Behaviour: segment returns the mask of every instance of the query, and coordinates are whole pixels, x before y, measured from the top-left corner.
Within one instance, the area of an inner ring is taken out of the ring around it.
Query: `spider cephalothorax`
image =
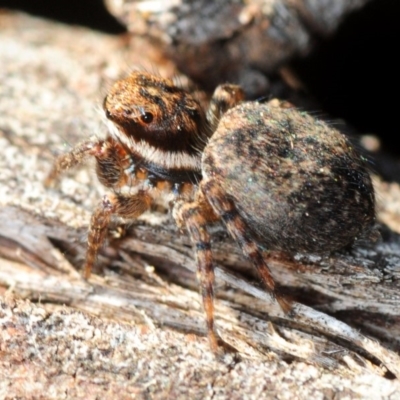
[[[219,339],[214,326],[213,284],[214,276],[210,236],[206,226],[222,221],[245,255],[255,266],[265,286],[285,310],[291,309],[289,303],[276,292],[275,283],[263,256],[262,250],[278,250],[292,254],[298,252],[327,253],[350,245],[372,227],[375,217],[375,204],[373,187],[363,160],[343,135],[323,122],[295,109],[286,103],[274,100],[264,104],[244,101],[243,91],[237,85],[222,85],[217,88],[206,113],[194,97],[168,80],[143,72],[135,72],[114,84],[102,105],[110,123],[110,134],[103,140],[85,142],[58,158],[47,182],[53,181],[62,170],[72,167],[88,156],[95,157],[97,175],[101,183],[111,190],[91,216],[84,276],[89,277],[99,248],[103,243],[111,216],[116,215],[128,218],[136,218],[150,208],[156,197],[173,193],[173,216],[179,227],[187,228],[195,248],[200,286],[207,319],[208,334],[212,349],[216,352]],[[134,191],[122,191],[123,187],[132,187]]]

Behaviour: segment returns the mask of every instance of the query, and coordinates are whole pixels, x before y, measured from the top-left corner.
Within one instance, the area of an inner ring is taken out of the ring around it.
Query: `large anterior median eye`
[[[147,124],[152,122],[153,120],[153,114],[148,112],[146,112],[140,116],[141,120],[141,121]]]

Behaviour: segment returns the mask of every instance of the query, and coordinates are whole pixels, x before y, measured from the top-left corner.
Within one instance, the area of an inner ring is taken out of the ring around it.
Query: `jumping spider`
[[[107,228],[113,214],[133,220],[148,210],[158,196],[173,195],[172,215],[178,226],[188,230],[195,249],[198,268],[198,276],[206,317],[209,341],[213,351],[217,351],[220,339],[214,327],[214,271],[211,248],[211,241],[207,226],[222,220],[230,234],[257,270],[266,288],[286,312],[290,309],[290,303],[277,293],[274,280],[263,256],[263,250],[277,250],[292,254],[299,252],[314,253],[327,253],[350,245],[372,227],[375,217],[375,204],[373,187],[364,162],[346,138],[335,129],[303,112],[298,111],[286,103],[275,100],[263,104],[256,102],[245,102],[243,91],[239,86],[227,84],[217,87],[206,113],[194,97],[168,80],[145,72],[133,72],[126,78],[116,82],[104,100],[103,107],[110,126],[108,136],[103,140],[86,141],[57,159],[47,182],[55,181],[60,172],[78,164],[90,155],[96,159],[96,171],[99,181],[111,191],[94,211],[90,223],[84,277],[89,277],[99,249],[105,240]]]

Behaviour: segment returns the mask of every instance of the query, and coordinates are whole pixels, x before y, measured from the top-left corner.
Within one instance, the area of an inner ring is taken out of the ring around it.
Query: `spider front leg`
[[[199,282],[206,317],[208,336],[211,349],[215,354],[218,350],[218,345],[221,340],[215,329],[214,314],[214,270],[212,258],[210,233],[207,230],[207,224],[216,221],[217,218],[210,206],[205,201],[197,201],[186,203],[183,200],[176,203],[173,210],[173,215],[176,221],[177,225],[181,228],[185,226],[189,232],[192,243],[195,247],[197,263],[197,278]]]
[[[110,137],[108,137],[104,140],[93,141],[91,140],[85,141],[74,148],[69,152],[58,157],[55,162],[52,169],[44,183],[48,186],[52,186],[62,172],[76,166],[81,163],[90,156],[96,158],[96,173],[99,180],[104,186],[111,188],[115,190],[125,185],[131,177],[130,173],[126,172],[128,167],[131,167],[131,162],[129,156],[123,146]],[[117,193],[106,195],[99,206],[97,207],[92,215],[89,228],[86,258],[84,270],[84,278],[89,278],[99,250],[103,244],[106,236],[108,226],[112,215],[118,216],[129,219],[135,219],[149,209],[152,202],[152,198],[148,192],[144,190],[140,190],[134,195],[125,195]]]
[[[108,136],[105,140],[100,140],[96,141],[90,140],[84,142],[78,145],[70,151],[59,156],[56,160],[50,172],[45,181],[45,186],[53,186],[59,176],[63,171],[74,167],[81,163],[91,156],[96,159],[96,173],[99,180],[104,186],[111,188],[117,188],[126,184],[129,176],[124,172],[130,165],[130,159],[122,145]]]
[[[277,293],[275,281],[267,264],[257,244],[249,234],[249,230],[246,223],[240,215],[233,202],[220,188],[212,179],[207,180],[203,180],[200,185],[200,189],[209,202],[212,206],[215,212],[224,222],[230,234],[240,246],[244,255],[251,261],[257,270],[260,277],[265,287],[278,302],[282,309],[286,313],[291,311],[291,303],[286,299]]]
[[[152,203],[152,198],[148,192],[144,190],[140,190],[137,194],[130,196],[115,193],[111,195],[104,196],[102,203],[97,207],[91,218],[88,237],[87,250],[84,271],[85,280],[89,278],[97,257],[98,251],[103,244],[106,236],[108,226],[112,215],[114,215],[129,219],[135,219],[149,209]]]
[[[81,163],[88,157],[98,153],[102,146],[103,141],[96,141],[88,140],[78,145],[68,152],[59,156],[55,161],[52,168],[45,181],[45,185],[49,187],[53,186],[60,174],[64,171],[74,167]]]

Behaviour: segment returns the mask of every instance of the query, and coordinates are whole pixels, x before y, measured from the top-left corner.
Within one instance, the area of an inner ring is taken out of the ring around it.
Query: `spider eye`
[[[140,116],[141,120],[141,121],[147,124],[151,123],[153,120],[153,114],[148,112],[146,112]]]

